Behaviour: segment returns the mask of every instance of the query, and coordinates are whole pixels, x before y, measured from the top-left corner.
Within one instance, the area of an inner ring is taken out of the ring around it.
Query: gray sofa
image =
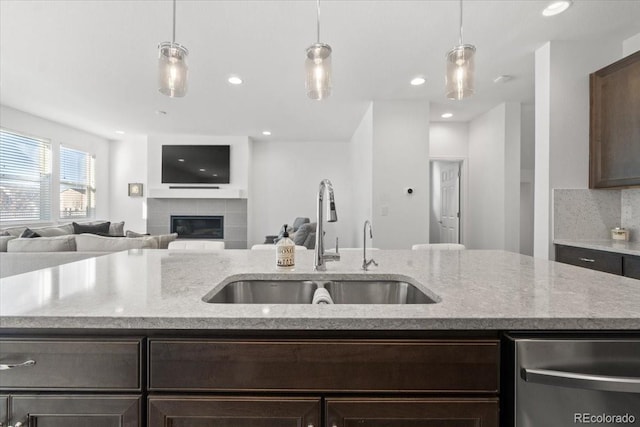
[[[86,230],[97,224],[103,225],[107,222],[81,223],[85,227],[71,224],[33,228],[24,226],[8,228],[0,231],[0,278],[49,267],[114,252],[132,249],[166,249],[169,243],[177,238],[177,234],[150,236],[124,231],[124,222],[108,224],[108,235],[101,235],[89,233],[74,234],[74,232]],[[31,234],[30,232],[36,233],[38,237],[19,237]]]

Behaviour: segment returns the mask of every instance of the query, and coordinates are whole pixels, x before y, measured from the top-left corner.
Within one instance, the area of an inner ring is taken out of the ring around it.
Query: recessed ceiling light
[[[182,158],[178,158],[179,163],[180,162],[184,162],[186,160]]]
[[[157,110],[154,112],[158,115],[165,115],[168,113],[165,111],[161,110]]]
[[[202,172],[206,171],[206,169],[202,168],[198,169]]]
[[[571,0],[563,0],[561,1],[555,1],[551,3],[543,10],[542,14],[547,17],[557,15],[567,10],[571,6],[572,2]]]
[[[449,118],[453,117],[453,114],[451,113],[443,113],[441,116],[441,117],[446,119]]]
[[[426,80],[426,78],[422,76],[417,76],[410,81],[410,84],[414,86],[417,86],[425,84]]]
[[[266,136],[270,136],[272,134],[271,131],[266,130],[261,133]]]
[[[120,135],[124,135],[125,133],[125,131],[120,130],[116,130],[115,133]]]
[[[239,85],[243,83],[243,80],[238,76],[233,75],[228,78],[228,82],[233,85]]]

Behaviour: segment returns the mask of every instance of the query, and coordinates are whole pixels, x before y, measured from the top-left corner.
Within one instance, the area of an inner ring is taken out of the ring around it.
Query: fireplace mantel
[[[204,198],[209,199],[213,198],[228,199],[239,199],[246,198],[246,190],[240,189],[228,189],[224,188],[218,189],[196,188],[178,188],[174,189],[164,188],[150,188],[148,191],[148,198],[187,198],[191,199]]]

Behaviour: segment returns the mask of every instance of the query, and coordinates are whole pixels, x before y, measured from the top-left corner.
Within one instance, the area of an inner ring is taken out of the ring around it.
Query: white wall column
[[[372,217],[375,230],[375,246],[386,249],[409,249],[412,243],[427,243],[429,239],[429,108],[428,102],[404,101],[374,101],[373,106],[373,177],[372,198],[373,204]],[[413,194],[409,195],[405,192],[408,187],[414,188]]]

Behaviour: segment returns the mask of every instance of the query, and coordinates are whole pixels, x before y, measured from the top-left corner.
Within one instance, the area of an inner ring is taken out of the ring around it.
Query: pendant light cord
[[[172,43],[175,43],[175,37],[176,19],[176,0],[173,0],[173,26],[172,39]]]
[[[462,45],[463,43],[463,0],[460,0],[460,24],[459,41],[459,45]]]
[[[320,0],[317,0],[317,42],[319,45],[320,41]]]

